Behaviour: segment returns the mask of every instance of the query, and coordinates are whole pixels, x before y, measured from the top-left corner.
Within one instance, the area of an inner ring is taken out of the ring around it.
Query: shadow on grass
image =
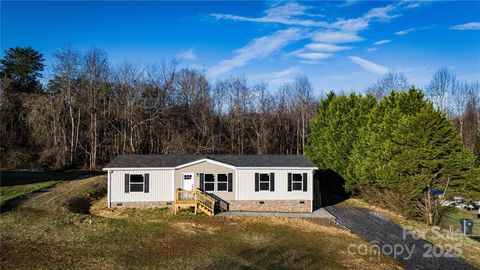
[[[311,259],[313,256],[308,251],[288,249],[287,246],[271,246],[262,248],[246,247],[240,248],[234,256],[221,256],[205,268],[208,269],[252,269],[252,265],[259,269],[308,269],[316,265],[318,259],[321,258],[326,267],[337,264],[335,262],[331,262],[325,257],[322,258],[320,254],[316,254],[316,259]]]
[[[71,212],[81,214],[90,214],[90,209],[93,203],[97,200],[105,196],[107,192],[106,184],[103,182],[92,187],[87,193],[81,194],[69,200],[68,204],[68,208]]]
[[[0,171],[0,186],[12,186],[30,184],[44,182],[53,180],[56,181],[60,180],[65,181],[84,179],[92,176],[105,174],[104,172],[98,171],[41,171],[21,170],[16,171]]]

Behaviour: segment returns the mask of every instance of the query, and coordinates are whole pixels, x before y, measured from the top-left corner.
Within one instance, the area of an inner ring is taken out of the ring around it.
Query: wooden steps
[[[199,210],[205,213],[210,216],[215,216],[214,206],[215,208],[215,199],[211,196],[199,189],[193,191],[177,189],[175,197],[174,206],[175,215],[178,209],[183,208],[187,208],[194,207],[196,215],[198,209]]]

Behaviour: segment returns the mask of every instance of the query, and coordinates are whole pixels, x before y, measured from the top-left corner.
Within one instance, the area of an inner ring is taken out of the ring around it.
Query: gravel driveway
[[[402,228],[385,217],[369,210],[364,208],[354,207],[347,207],[329,206],[324,208],[335,217],[338,224],[345,227],[361,238],[379,247],[384,253],[393,257],[399,261],[406,269],[440,269],[444,270],[451,269],[476,269],[462,259],[444,251],[438,247],[422,239],[414,238],[412,234],[404,233]],[[352,246],[352,252],[364,252],[366,251]]]

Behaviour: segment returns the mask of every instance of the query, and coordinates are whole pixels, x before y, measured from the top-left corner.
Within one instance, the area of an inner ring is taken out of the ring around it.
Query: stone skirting
[[[229,211],[238,211],[261,212],[288,212],[290,213],[311,212],[311,200],[266,200],[262,201],[258,200],[234,200],[232,201],[228,201],[229,205]]]
[[[263,200],[265,201],[257,200],[233,200],[228,202],[229,206],[229,211],[268,212],[279,212],[294,213],[311,212],[311,200]],[[168,203],[164,201],[160,202],[112,202],[110,207],[133,208],[160,208],[171,207],[173,203]]]
[[[171,204],[167,204],[167,202],[163,201],[159,201],[161,202],[111,202],[111,207],[133,208],[160,208],[171,207]]]

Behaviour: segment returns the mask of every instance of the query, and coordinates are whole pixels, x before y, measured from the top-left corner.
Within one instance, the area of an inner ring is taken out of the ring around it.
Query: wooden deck
[[[215,208],[215,199],[206,193],[199,189],[196,189],[191,191],[178,189],[175,194],[174,209],[175,215],[180,208],[194,207],[196,215],[198,210],[203,212],[210,216],[215,216],[214,206]]]

